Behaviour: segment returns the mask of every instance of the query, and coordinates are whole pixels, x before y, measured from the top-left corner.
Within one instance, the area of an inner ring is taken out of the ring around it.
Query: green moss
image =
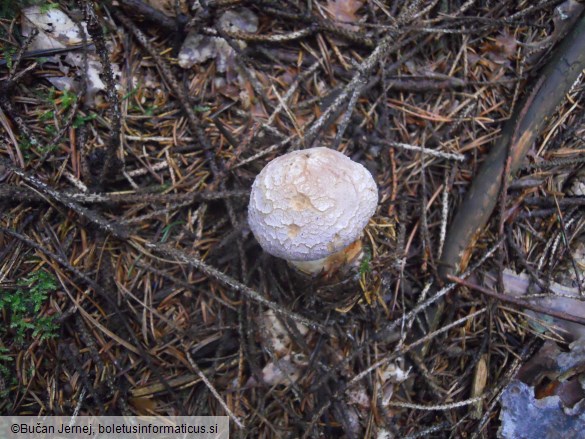
[[[1,332],[13,332],[16,343],[22,343],[29,334],[34,338],[40,337],[41,341],[55,337],[58,326],[53,316],[39,316],[38,314],[50,294],[56,290],[57,284],[53,276],[43,271],[36,271],[18,283],[17,291],[6,291],[0,290],[0,310],[7,314],[10,321],[9,327],[0,328]]]

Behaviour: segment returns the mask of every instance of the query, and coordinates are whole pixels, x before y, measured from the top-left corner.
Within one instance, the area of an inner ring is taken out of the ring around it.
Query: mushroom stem
[[[340,271],[345,272],[356,266],[363,257],[363,248],[361,239],[358,239],[343,249],[324,258],[308,261],[289,261],[287,262],[301,272],[311,276],[317,276],[322,274],[328,277]]]

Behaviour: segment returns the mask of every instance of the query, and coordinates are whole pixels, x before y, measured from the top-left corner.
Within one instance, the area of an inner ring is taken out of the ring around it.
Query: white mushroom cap
[[[353,161],[340,152],[324,147],[319,147],[288,153],[271,161],[256,178],[252,187],[248,212],[249,225],[256,238],[266,252],[289,261],[311,261],[326,257],[346,247],[358,238],[374,213],[378,202],[378,192],[376,184],[370,172],[362,165]]]

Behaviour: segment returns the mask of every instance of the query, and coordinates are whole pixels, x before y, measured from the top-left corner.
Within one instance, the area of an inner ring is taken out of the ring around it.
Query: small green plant
[[[31,151],[33,147],[33,145],[30,141],[29,139],[23,138],[19,143],[19,147],[21,151],[26,162],[28,162],[31,158]]]
[[[41,4],[39,9],[41,14],[44,14],[50,11],[51,10],[60,8],[59,7],[59,5],[55,3],[43,3],[45,4]]]
[[[162,243],[166,242],[170,235],[171,231],[175,226],[182,225],[184,224],[184,221],[176,221],[172,223],[167,225],[163,228],[163,231],[161,241]]]
[[[16,51],[13,47],[8,47],[3,50],[3,55],[6,62],[6,65],[8,69],[12,69],[13,63],[13,56]]]
[[[52,152],[58,149],[58,145],[52,144],[48,144],[50,145],[42,146],[38,147],[37,149],[39,153],[43,154]]]
[[[121,100],[124,101],[129,99],[136,95],[138,91],[141,84],[139,83],[131,90],[122,97]]]
[[[62,91],[59,95],[57,90],[52,87],[36,94],[39,98],[50,103],[52,108],[38,113],[38,121],[43,123],[41,124],[46,134],[53,140],[58,132],[58,125],[57,121],[62,118],[64,113],[71,110],[78,98],[74,92],[67,90]],[[88,116],[76,115],[72,124],[75,129],[93,119],[98,116],[93,114]],[[40,154],[45,154],[53,151],[57,149],[59,145],[47,145],[44,147],[37,147],[36,152]]]
[[[50,136],[54,136],[57,134],[57,130],[55,126],[50,124],[47,124],[45,127],[45,133],[49,135]],[[40,148],[38,148],[41,153]]]
[[[46,122],[46,121],[54,119],[55,115],[53,110],[49,110],[40,114],[38,120],[41,122]]]
[[[69,90],[63,90],[61,97],[60,96],[61,107],[63,110],[67,110],[74,104],[77,99],[77,95],[73,92]]]
[[[53,316],[39,316],[37,315],[47,298],[49,294],[56,290],[57,284],[53,276],[43,271],[38,271],[33,273],[18,283],[19,288],[14,291],[0,291],[0,309],[8,313],[10,317],[10,323],[9,328],[15,331],[15,342],[22,343],[29,332],[34,338],[40,337],[40,341],[55,337],[58,326]]]
[[[0,346],[0,375],[1,375],[6,378],[10,375],[10,371],[6,365],[5,366],[4,362],[9,362],[13,361],[12,357],[8,356],[9,350],[5,347]]]
[[[30,151],[33,146],[34,146],[30,140],[26,138],[24,138],[19,142],[19,146],[22,152],[23,151]]]
[[[361,276],[365,276],[365,275],[370,273],[371,271],[371,266],[370,264],[371,260],[371,256],[369,252],[365,250],[364,251],[364,255],[362,260],[359,266],[359,272]]]
[[[153,116],[157,107],[156,105],[149,105],[144,107],[144,114],[148,116]]]
[[[15,0],[0,0],[0,19],[11,19],[15,18],[18,13],[18,5]]]
[[[55,3],[51,3],[44,0],[0,0],[0,19],[7,19],[11,20],[17,17],[21,9],[26,7],[33,6],[40,6],[41,13],[45,13],[52,9],[60,7]]]
[[[80,114],[76,116],[72,124],[73,128],[77,129],[84,125],[88,122],[97,118],[97,114],[93,113],[88,114],[90,115],[85,116]]]
[[[6,347],[0,346],[0,377],[3,381],[3,387],[0,391],[0,398],[4,399],[8,397],[10,390],[8,389],[18,383],[16,379],[15,375],[5,363],[13,362],[13,358],[9,355],[9,351]]]

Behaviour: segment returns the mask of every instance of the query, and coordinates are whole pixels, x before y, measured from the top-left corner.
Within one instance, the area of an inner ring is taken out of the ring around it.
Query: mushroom
[[[288,153],[273,160],[260,172],[253,183],[248,210],[249,225],[255,237],[265,251],[274,256],[282,258],[304,273],[314,276],[324,271],[329,275],[342,268],[347,268],[358,261],[363,253],[360,237],[364,228],[375,211],[378,201],[378,192],[376,184],[370,172],[362,165],[353,161],[342,153],[322,146]]]

